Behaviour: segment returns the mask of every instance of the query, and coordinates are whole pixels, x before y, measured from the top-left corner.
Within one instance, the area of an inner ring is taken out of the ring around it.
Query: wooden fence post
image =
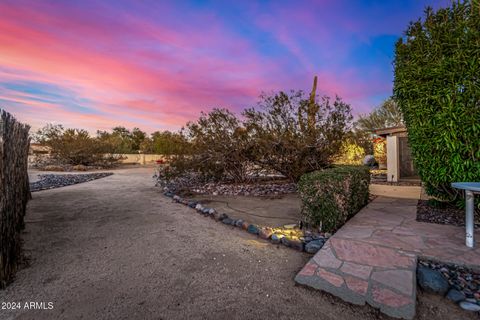
[[[28,167],[28,151],[30,142],[29,133],[30,126],[19,123],[8,113],[0,109],[0,288],[5,288],[7,284],[11,281],[17,269],[21,246],[20,239],[20,232],[24,227],[24,218],[26,211],[26,205],[31,196],[29,188]]]

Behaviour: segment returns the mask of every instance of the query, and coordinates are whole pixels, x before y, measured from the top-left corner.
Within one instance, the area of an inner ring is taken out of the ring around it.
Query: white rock
[[[460,307],[465,310],[470,311],[476,312],[480,311],[480,306],[477,304],[471,302],[465,301],[463,301],[459,303]]]

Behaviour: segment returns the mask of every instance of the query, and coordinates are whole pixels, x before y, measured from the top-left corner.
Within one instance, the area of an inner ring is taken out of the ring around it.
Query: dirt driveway
[[[26,229],[23,235],[25,253],[30,259],[30,266],[20,271],[15,281],[4,291],[0,291],[0,302],[20,302],[22,310],[0,310],[0,319],[324,319],[384,319],[377,312],[369,307],[352,306],[328,295],[294,285],[293,278],[308,259],[309,255],[281,247],[277,247],[239,230],[221,224],[197,214],[187,207],[172,203],[151,183],[152,168],[116,170],[113,176],[78,185],[35,193],[28,209]],[[454,319],[457,315],[458,307],[437,298],[419,294],[419,319]],[[54,305],[52,310],[29,310],[24,308],[25,302],[44,302],[47,309],[49,301]]]

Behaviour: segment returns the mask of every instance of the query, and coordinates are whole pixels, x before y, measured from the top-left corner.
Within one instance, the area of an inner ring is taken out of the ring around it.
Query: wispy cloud
[[[84,127],[91,130],[106,129],[116,125],[137,126],[149,131],[180,128],[186,121],[196,118],[200,111],[219,106],[228,107],[235,111],[254,104],[261,91],[293,89],[308,89],[314,74],[319,75],[321,93],[338,94],[351,104],[357,113],[364,113],[391,93],[393,43],[409,21],[418,18],[426,1],[401,1],[402,5],[379,1],[370,1],[240,2],[227,4],[220,2],[92,1],[80,2],[9,0],[0,2],[0,105],[36,128],[48,122],[64,123],[69,126]]]

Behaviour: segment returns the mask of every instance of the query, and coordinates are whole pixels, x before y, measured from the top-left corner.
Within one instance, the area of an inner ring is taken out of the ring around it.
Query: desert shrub
[[[402,126],[403,124],[403,116],[399,107],[395,100],[391,97],[390,97],[368,114],[360,115],[357,121],[354,122],[353,129],[349,134],[348,139],[350,143],[353,143],[364,149],[365,154],[374,154],[375,150],[374,149],[375,145],[372,141],[374,137],[374,131],[378,129]]]
[[[344,139],[344,145],[352,144],[357,146],[363,150],[364,155],[369,154],[373,154],[373,148],[372,139],[373,135],[371,131],[367,131],[359,128],[357,123],[353,123],[353,128]]]
[[[293,91],[289,94],[282,92],[271,95],[263,94],[257,108],[251,108],[243,111],[243,121],[239,120],[235,115],[226,109],[214,109],[209,113],[202,113],[197,121],[188,123],[180,134],[183,138],[184,145],[176,150],[170,160],[170,168],[165,176],[173,177],[194,172],[200,175],[206,180],[232,180],[236,182],[243,182],[251,179],[258,173],[279,173],[296,182],[302,174],[331,166],[344,145],[344,140],[350,132],[351,117],[351,107],[338,97],[333,101],[328,97],[317,98],[316,93],[316,78],[314,87],[308,99],[302,91]]]
[[[145,153],[168,155],[166,156],[172,155],[181,154],[185,153],[185,140],[183,135],[177,132],[163,131],[156,131],[151,134],[150,138],[145,138],[140,147],[140,149]]]
[[[244,125],[248,133],[250,144],[249,155],[256,164],[262,167],[277,171],[293,181],[297,181],[303,174],[330,166],[341,149],[345,138],[350,130],[349,124],[352,119],[350,105],[346,104],[338,97],[333,101],[327,96],[317,99],[315,92],[316,86],[316,81],[309,100],[302,91],[293,91],[289,93],[281,92],[271,95],[262,95],[257,109],[251,108],[244,111],[243,115],[245,119]]]
[[[378,138],[373,139],[373,154],[375,158],[376,161],[381,164],[384,163],[384,165],[387,161],[387,159],[386,138],[380,137],[376,137]]]
[[[97,139],[109,153],[116,154],[129,154],[136,153],[140,152],[145,140],[149,141],[148,140],[146,133],[138,128],[134,128],[131,131],[122,126],[118,126],[113,128],[111,132],[107,131],[97,131]]]
[[[362,131],[370,132],[370,133],[377,129],[396,127],[403,125],[403,115],[396,101],[392,98],[388,98],[387,100],[383,101],[383,103],[368,114],[360,116],[356,123],[356,128]]]
[[[366,154],[364,148],[354,142],[355,141],[345,140],[341,147],[341,151],[335,161],[335,164],[350,165],[358,165],[362,164],[362,162]]]
[[[36,132],[35,140],[41,144],[51,148],[51,156],[56,160],[58,164],[74,165],[83,165],[87,166],[91,165],[110,166],[116,163],[121,158],[112,154],[109,145],[98,139],[91,137],[88,132],[82,129],[65,129],[60,125],[48,125]]]
[[[343,225],[348,219],[358,212],[361,208],[367,204],[369,196],[370,173],[368,167],[364,166],[339,166],[327,169],[320,170],[303,175],[299,181],[298,188],[302,201],[302,214],[305,222],[313,226],[321,226],[323,232],[333,232]]]
[[[173,156],[170,160],[171,172],[182,174],[191,171],[198,173],[207,180],[232,180],[237,182],[241,182],[248,179],[249,166],[247,145],[247,134],[240,121],[233,113],[226,109],[214,109],[208,113],[202,113],[199,119],[195,122],[189,122],[181,133],[188,144],[182,148],[181,152]]]
[[[395,65],[394,96],[404,115],[415,165],[421,178],[425,185],[427,194],[446,200],[454,200],[460,193],[450,187],[450,183],[456,181],[480,181],[480,22],[480,6],[478,1],[452,2],[451,7],[440,9],[436,12],[431,8],[426,9],[424,19],[410,24],[405,33],[405,37],[397,42],[395,52]]]

